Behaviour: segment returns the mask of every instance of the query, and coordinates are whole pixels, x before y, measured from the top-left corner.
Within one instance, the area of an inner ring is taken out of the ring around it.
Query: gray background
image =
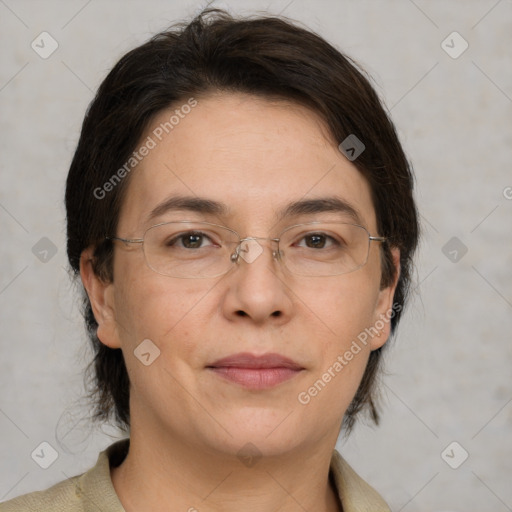
[[[300,20],[360,62],[369,71],[390,111],[417,173],[417,199],[422,213],[423,241],[418,255],[414,298],[386,360],[387,373],[382,382],[384,412],[379,429],[361,423],[351,437],[337,445],[349,462],[383,494],[394,511],[512,511],[512,440],[512,249],[512,115],[512,4],[511,0],[445,1],[351,1],[248,1],[214,3],[240,14],[266,10]],[[105,74],[125,52],[176,20],[194,15],[205,3],[178,1],[48,1],[0,0],[1,65],[0,70],[0,217],[1,254],[0,295],[1,337],[0,380],[0,501],[46,486],[91,467],[100,451],[116,437],[115,429],[91,429],[82,393],[82,371],[89,357],[74,288],[66,272],[63,195],[65,179],[86,107]],[[48,59],[42,59],[30,46],[43,30],[49,32],[60,46]],[[30,456],[43,440],[53,445],[59,458],[45,471]],[[456,466],[465,450],[470,457],[455,470],[440,455],[453,440],[460,444],[444,458]],[[456,30],[470,45],[457,59],[444,50],[459,53],[463,42],[453,37],[441,42]]]

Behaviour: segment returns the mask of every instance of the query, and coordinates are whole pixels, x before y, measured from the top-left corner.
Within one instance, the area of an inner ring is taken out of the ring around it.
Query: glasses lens
[[[230,256],[238,244],[238,237],[236,233],[224,227],[208,223],[181,221],[158,224],[148,229],[144,237],[144,251],[146,260],[149,267],[159,274],[181,278],[201,278],[216,277],[227,272],[231,266]]]
[[[148,266],[157,273],[168,276],[180,278],[211,278],[225,274],[232,266],[231,255],[235,252],[240,240],[237,233],[228,228],[210,223],[183,221],[177,221],[159,224],[148,229],[144,237],[144,253]],[[339,275],[355,271],[365,265],[368,259],[370,239],[368,231],[361,226],[339,222],[314,222],[292,226],[284,230],[279,238],[279,255],[286,268],[294,274],[306,276],[328,276]]]
[[[365,228],[354,224],[316,222],[289,227],[280,235],[280,251],[284,264],[292,273],[307,276],[328,276],[339,275],[352,272],[365,265],[369,252],[369,234]]]

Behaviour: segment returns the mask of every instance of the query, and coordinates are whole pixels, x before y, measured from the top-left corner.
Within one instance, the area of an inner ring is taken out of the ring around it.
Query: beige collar
[[[100,454],[96,465],[77,479],[75,493],[84,499],[84,512],[96,512],[100,510],[107,512],[125,512],[115,492],[110,475],[110,464],[117,465],[125,458],[129,445],[129,439],[124,439],[113,444]],[[389,507],[374,489],[367,484],[350,466],[335,449],[330,464],[330,473],[335,485],[337,493],[343,506],[343,512],[390,512]]]

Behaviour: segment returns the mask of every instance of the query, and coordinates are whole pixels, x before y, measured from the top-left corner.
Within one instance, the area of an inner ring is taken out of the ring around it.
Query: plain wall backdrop
[[[373,76],[378,91],[388,107],[416,173],[416,195],[421,213],[423,236],[417,260],[414,296],[387,354],[382,383],[383,422],[377,429],[361,421],[349,439],[340,439],[338,447],[355,469],[382,493],[394,511],[512,511],[512,217],[512,2],[508,0],[375,0],[371,1],[235,0],[212,4],[242,15],[263,11],[299,20],[358,61]],[[87,403],[83,398],[83,371],[90,358],[74,285],[69,281],[65,251],[64,183],[86,108],[103,78],[124,53],[177,20],[191,17],[205,6],[205,2],[92,0],[52,1],[0,0],[0,237],[0,316],[1,320],[0,393],[0,501],[42,488],[88,469],[117,434],[114,428],[93,429],[87,419]],[[35,463],[44,441],[57,451],[58,459],[46,470]]]

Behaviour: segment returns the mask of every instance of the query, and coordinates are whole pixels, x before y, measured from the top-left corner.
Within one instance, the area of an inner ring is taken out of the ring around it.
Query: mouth
[[[300,373],[304,368],[294,361],[279,354],[271,353],[259,356],[248,353],[240,353],[220,359],[209,365],[206,368],[218,376],[224,379],[249,389],[258,390],[271,388],[291,379]]]

